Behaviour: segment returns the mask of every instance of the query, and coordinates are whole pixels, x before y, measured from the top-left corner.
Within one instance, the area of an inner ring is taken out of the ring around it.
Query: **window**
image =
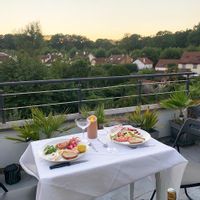
[[[197,69],[197,64],[193,64],[193,69]]]

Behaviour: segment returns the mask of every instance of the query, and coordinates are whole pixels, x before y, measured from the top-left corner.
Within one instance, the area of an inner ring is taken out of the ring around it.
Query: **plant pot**
[[[148,131],[147,131],[151,136],[152,138],[157,139],[159,138],[159,131],[158,130],[151,128],[153,129],[151,129]]]
[[[175,141],[176,138],[182,125],[182,124],[175,122],[177,121],[171,120],[169,122],[170,126],[171,136],[173,141]],[[180,139],[179,140],[179,145],[182,146],[188,146],[194,144],[194,138],[192,136],[187,133],[183,133]]]

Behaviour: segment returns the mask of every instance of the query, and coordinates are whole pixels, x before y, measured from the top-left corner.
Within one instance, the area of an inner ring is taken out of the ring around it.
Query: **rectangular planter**
[[[169,121],[170,126],[171,136],[173,141],[175,141],[176,138],[182,125],[183,124],[179,124],[172,120]],[[179,140],[179,145],[182,146],[186,146],[194,144],[194,138],[190,135],[188,134],[190,133],[183,133],[180,139]]]

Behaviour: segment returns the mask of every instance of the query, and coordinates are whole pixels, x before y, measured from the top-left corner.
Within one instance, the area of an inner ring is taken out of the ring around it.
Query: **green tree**
[[[124,49],[128,52],[133,51],[135,49],[140,49],[142,46],[141,40],[141,36],[137,34],[132,34],[131,36],[125,35],[125,37],[120,41],[119,42],[119,47],[123,48]]]
[[[21,54],[17,54],[17,60],[10,59],[9,61],[5,62],[3,62],[0,66],[0,81],[13,81],[32,80],[45,79],[47,76],[47,70],[46,66],[45,66],[37,60],[24,53],[19,53]]]
[[[106,57],[106,51],[102,48],[100,48],[94,51],[96,52],[94,53],[95,57],[99,58],[100,57]]]
[[[119,48],[116,47],[111,49],[107,52],[108,56],[113,55],[119,55],[125,53]]]
[[[161,53],[160,58],[167,59],[179,59],[181,56],[183,52],[183,50],[179,48],[168,48],[164,49]]]
[[[21,49],[25,51],[31,55],[34,55],[35,50],[42,48],[44,46],[44,42],[43,37],[41,32],[41,28],[39,23],[37,22],[33,22],[29,24],[28,24],[22,32],[16,35],[16,45],[17,49]]]
[[[112,49],[110,48],[114,48],[115,44],[114,45],[113,41],[106,39],[97,39],[94,44],[94,47],[97,48],[101,48],[107,50]]]
[[[200,44],[200,22],[198,25],[194,26],[193,30],[189,33],[188,38],[188,43],[195,46],[199,46]]]
[[[163,48],[174,47],[175,45],[175,40],[174,36],[171,32],[167,31],[159,31],[153,39],[155,47]]]
[[[87,77],[90,71],[90,67],[89,67],[87,62],[83,60],[79,60],[75,61],[70,65],[69,70],[67,76],[68,77]]]

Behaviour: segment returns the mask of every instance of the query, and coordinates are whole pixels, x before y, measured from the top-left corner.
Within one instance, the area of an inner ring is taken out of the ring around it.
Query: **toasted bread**
[[[66,151],[63,151],[62,156],[63,158],[67,160],[76,158],[78,155],[79,154],[74,151],[68,151],[70,150]]]
[[[137,137],[136,137],[129,139],[128,143],[129,142],[130,144],[134,144],[143,143],[145,139],[140,137],[141,138]]]

